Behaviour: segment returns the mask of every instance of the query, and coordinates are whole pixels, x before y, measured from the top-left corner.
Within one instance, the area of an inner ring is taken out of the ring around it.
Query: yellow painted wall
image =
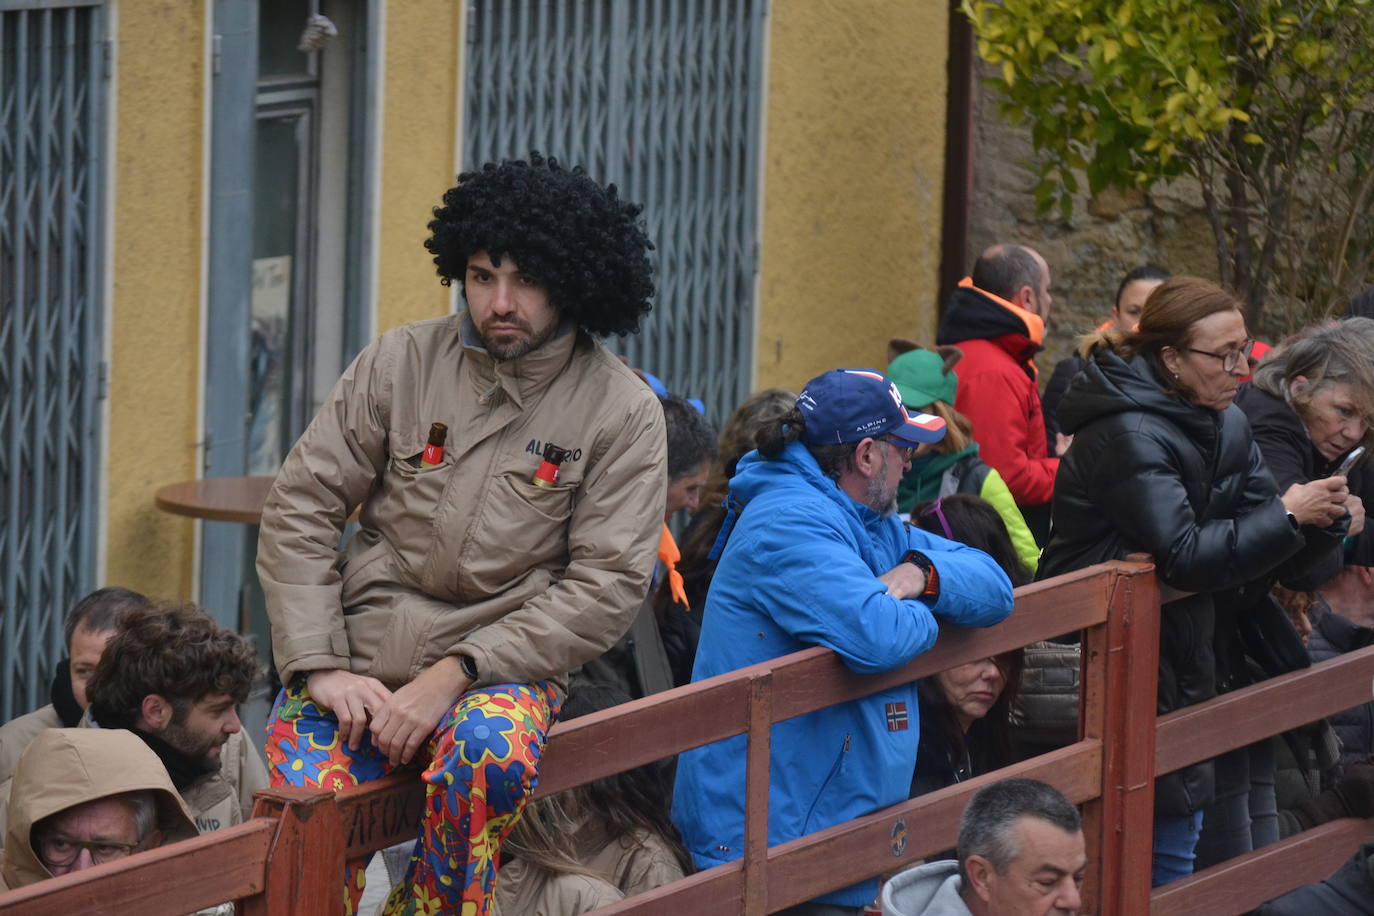
[[[932,0],[791,0],[771,6],[757,384],[797,386],[825,368],[849,364],[877,365],[890,335],[933,337],[932,291],[938,266],[945,96],[946,5]],[[126,0],[118,5],[113,215],[110,257],[114,276],[111,341],[106,580],[158,594],[190,596],[193,577],[192,523],[157,511],[152,496],[162,484],[197,476],[196,458],[202,206],[204,10],[200,4],[174,0]],[[386,51],[382,102],[376,330],[447,312],[450,292],[439,285],[423,243],[431,210],[454,179],[461,80],[461,4],[447,0],[410,0],[386,5]]]
[[[202,241],[204,14],[201,4],[175,0],[126,0],[119,4],[113,37],[117,44],[113,193],[108,200],[113,228],[108,254],[114,279],[111,318],[107,481],[107,581],[162,596],[193,597],[193,522],[163,513],[154,506],[154,493],[161,485],[197,476],[196,458],[201,251]]]
[[[114,279],[109,335],[111,351],[108,428],[105,580],[162,596],[193,597],[194,567],[193,522],[159,511],[152,501],[159,486],[198,476],[197,459],[201,248],[203,227],[203,149],[205,13],[203,5],[182,0],[122,0],[113,25],[117,47],[114,106],[114,189],[108,203],[114,218],[108,258]],[[450,292],[439,284],[424,244],[430,212],[454,179],[461,44],[461,4],[446,0],[409,0],[387,4],[380,188],[377,330],[448,312]]]
[[[933,341],[936,317],[932,308],[939,264],[944,152],[948,5],[938,0],[788,0],[772,4],[770,21],[756,388],[778,385],[795,388],[826,369],[850,365],[882,367],[887,338],[898,335]]]
[[[461,85],[461,4],[452,0],[408,0],[386,4],[385,104],[382,123],[376,331],[380,332],[404,323],[448,313],[450,291],[439,284],[431,257],[423,246],[433,209],[455,180],[458,95]]]

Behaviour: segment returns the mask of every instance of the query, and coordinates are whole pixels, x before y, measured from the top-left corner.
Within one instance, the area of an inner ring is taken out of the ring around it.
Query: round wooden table
[[[156,505],[166,512],[204,520],[259,524],[267,495],[275,478],[270,475],[193,480],[167,485],[158,490],[155,496]]]

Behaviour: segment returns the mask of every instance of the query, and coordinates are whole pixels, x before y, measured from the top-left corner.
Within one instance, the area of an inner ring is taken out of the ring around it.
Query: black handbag
[[[1287,613],[1272,595],[1266,594],[1252,606],[1239,614],[1239,630],[1245,653],[1269,678],[1308,667],[1312,664],[1302,640]]]

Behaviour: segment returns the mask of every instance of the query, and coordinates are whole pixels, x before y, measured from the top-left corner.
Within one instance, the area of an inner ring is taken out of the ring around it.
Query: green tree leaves
[[[1014,123],[1028,123],[1039,160],[1035,199],[1043,210],[1071,214],[1080,172],[1094,194],[1108,187],[1147,189],[1157,182],[1188,175],[1200,180],[1216,240],[1222,281],[1236,287],[1258,316],[1275,271],[1295,271],[1299,247],[1339,274],[1365,236],[1359,218],[1335,253],[1312,244],[1322,231],[1307,226],[1297,240],[1291,222],[1317,214],[1343,224],[1349,214],[1332,212],[1330,206],[1295,208],[1293,195],[1317,193],[1310,176],[1323,172],[1342,185],[1348,205],[1369,203],[1358,191],[1364,177],[1354,158],[1374,143],[1374,119],[1368,117],[1374,92],[1374,11],[1369,0],[962,0],[962,9],[973,25],[979,55],[997,69],[988,81],[1001,95],[1001,111]]]

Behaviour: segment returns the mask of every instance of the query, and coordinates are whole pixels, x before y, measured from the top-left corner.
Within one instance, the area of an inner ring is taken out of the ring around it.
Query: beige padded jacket
[[[0,867],[0,890],[15,889],[52,877],[30,844],[31,830],[42,819],[76,805],[129,791],[150,790],[155,793],[158,809],[157,827],[163,831],[163,844],[196,836],[197,832],[189,811],[174,789],[161,760],[135,735],[125,730],[80,728],[64,729],[47,729],[32,741],[21,758],[13,780],[13,793],[3,867]]]
[[[220,769],[205,775],[179,791],[200,833],[207,833],[242,823],[251,817],[255,792],[269,787],[269,778],[263,759],[243,731],[231,735],[222,748]],[[0,781],[0,838],[4,838],[6,825],[11,814],[10,798],[14,779]],[[102,730],[90,727],[84,719],[79,729]]]
[[[648,587],[666,497],[665,434],[662,410],[651,390],[596,340],[570,327],[525,357],[497,363],[477,344],[470,323],[462,314],[413,324],[388,332],[364,350],[350,366],[285,462],[266,501],[257,564],[272,624],[275,658],[283,683],[297,673],[338,667],[372,675],[394,690],[446,655],[468,655],[479,672],[475,686],[555,678],[605,651],[627,629]],[[547,442],[572,450],[555,486],[547,490],[531,482]],[[416,467],[433,421],[449,427],[443,461],[436,467]],[[360,531],[337,551],[346,519],[359,506]]]

